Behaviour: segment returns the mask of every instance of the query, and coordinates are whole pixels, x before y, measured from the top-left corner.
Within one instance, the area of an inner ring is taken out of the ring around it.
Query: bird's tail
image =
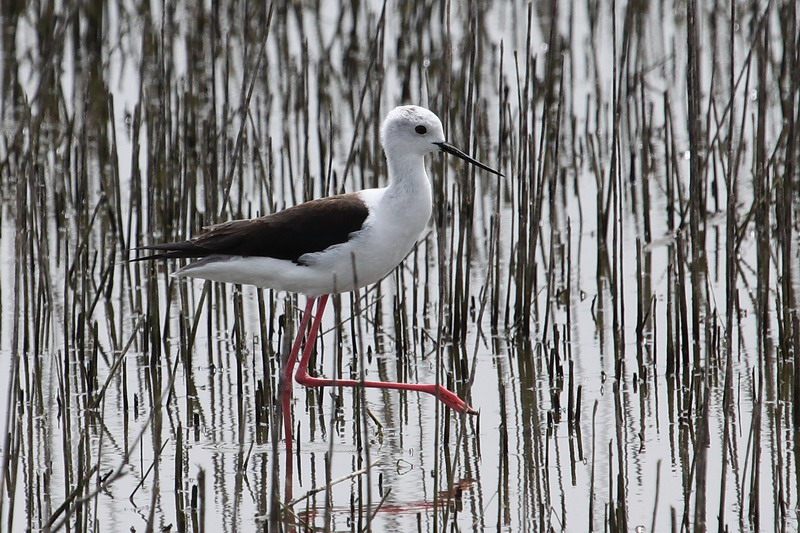
[[[139,252],[143,251],[150,252],[158,252],[147,255],[140,256],[129,259],[129,262],[134,262],[154,260],[177,259],[194,259],[204,257],[210,254],[208,251],[198,246],[190,240],[178,242],[155,244],[133,248],[128,251],[133,252]]]

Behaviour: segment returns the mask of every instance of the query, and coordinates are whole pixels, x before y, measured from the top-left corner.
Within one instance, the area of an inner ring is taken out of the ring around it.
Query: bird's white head
[[[408,162],[408,156],[422,156],[435,151],[441,151],[455,156],[489,172],[502,176],[499,172],[474,159],[454,146],[446,142],[441,121],[433,112],[418,106],[400,106],[392,110],[388,115],[381,128],[381,141],[388,160],[403,160]]]
[[[445,141],[442,123],[434,113],[424,108],[417,106],[400,106],[392,110],[388,115],[381,128],[381,142],[388,156],[406,154],[412,154],[421,156],[440,149],[438,144]]]

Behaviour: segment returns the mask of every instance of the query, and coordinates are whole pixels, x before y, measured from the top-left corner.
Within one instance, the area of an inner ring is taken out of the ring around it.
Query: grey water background
[[[798,14],[794,2],[352,2],[121,2],[4,2],[2,12],[0,127],[0,349],[2,447],[0,529],[55,531],[357,531],[614,531],[797,531],[800,396],[798,300],[799,61]],[[435,203],[429,230],[405,262],[377,286],[337,297],[328,310],[313,370],[324,375],[444,383],[468,398],[480,417],[460,419],[418,394],[295,389],[292,413],[297,445],[287,458],[276,402],[278,368],[306,299],[283,293],[168,278],[177,265],[127,263],[136,245],[187,238],[209,223],[268,213],[313,197],[386,184],[378,127],[391,107],[409,103],[425,105],[442,117],[450,141],[506,175],[499,179],[437,154],[428,158]]]

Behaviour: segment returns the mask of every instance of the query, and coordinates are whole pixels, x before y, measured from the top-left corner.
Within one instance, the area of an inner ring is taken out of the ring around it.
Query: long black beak
[[[457,148],[445,142],[433,143],[438,146],[440,150],[449,154],[453,155],[495,175],[504,176],[503,174],[495,170],[471,157]]]

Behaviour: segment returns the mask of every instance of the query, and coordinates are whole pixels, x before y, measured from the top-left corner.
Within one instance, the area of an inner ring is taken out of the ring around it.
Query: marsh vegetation
[[[795,1],[515,2],[181,2],[10,0],[0,11],[0,421],[0,530],[6,531],[483,531],[794,531],[798,530],[800,391],[800,284],[800,127],[800,15]],[[277,396],[280,361],[295,333],[305,298],[249,287],[175,280],[168,275],[179,265],[130,263],[137,245],[187,238],[209,223],[269,213],[305,200],[386,183],[378,129],[386,111],[404,102],[425,105],[442,117],[449,140],[506,175],[500,179],[439,156],[429,157],[435,207],[429,230],[401,267],[375,286],[333,298],[312,368],[320,375],[444,383],[481,411],[479,417],[456,417],[427,396],[355,390],[295,391],[292,415],[297,443],[287,458]]]

